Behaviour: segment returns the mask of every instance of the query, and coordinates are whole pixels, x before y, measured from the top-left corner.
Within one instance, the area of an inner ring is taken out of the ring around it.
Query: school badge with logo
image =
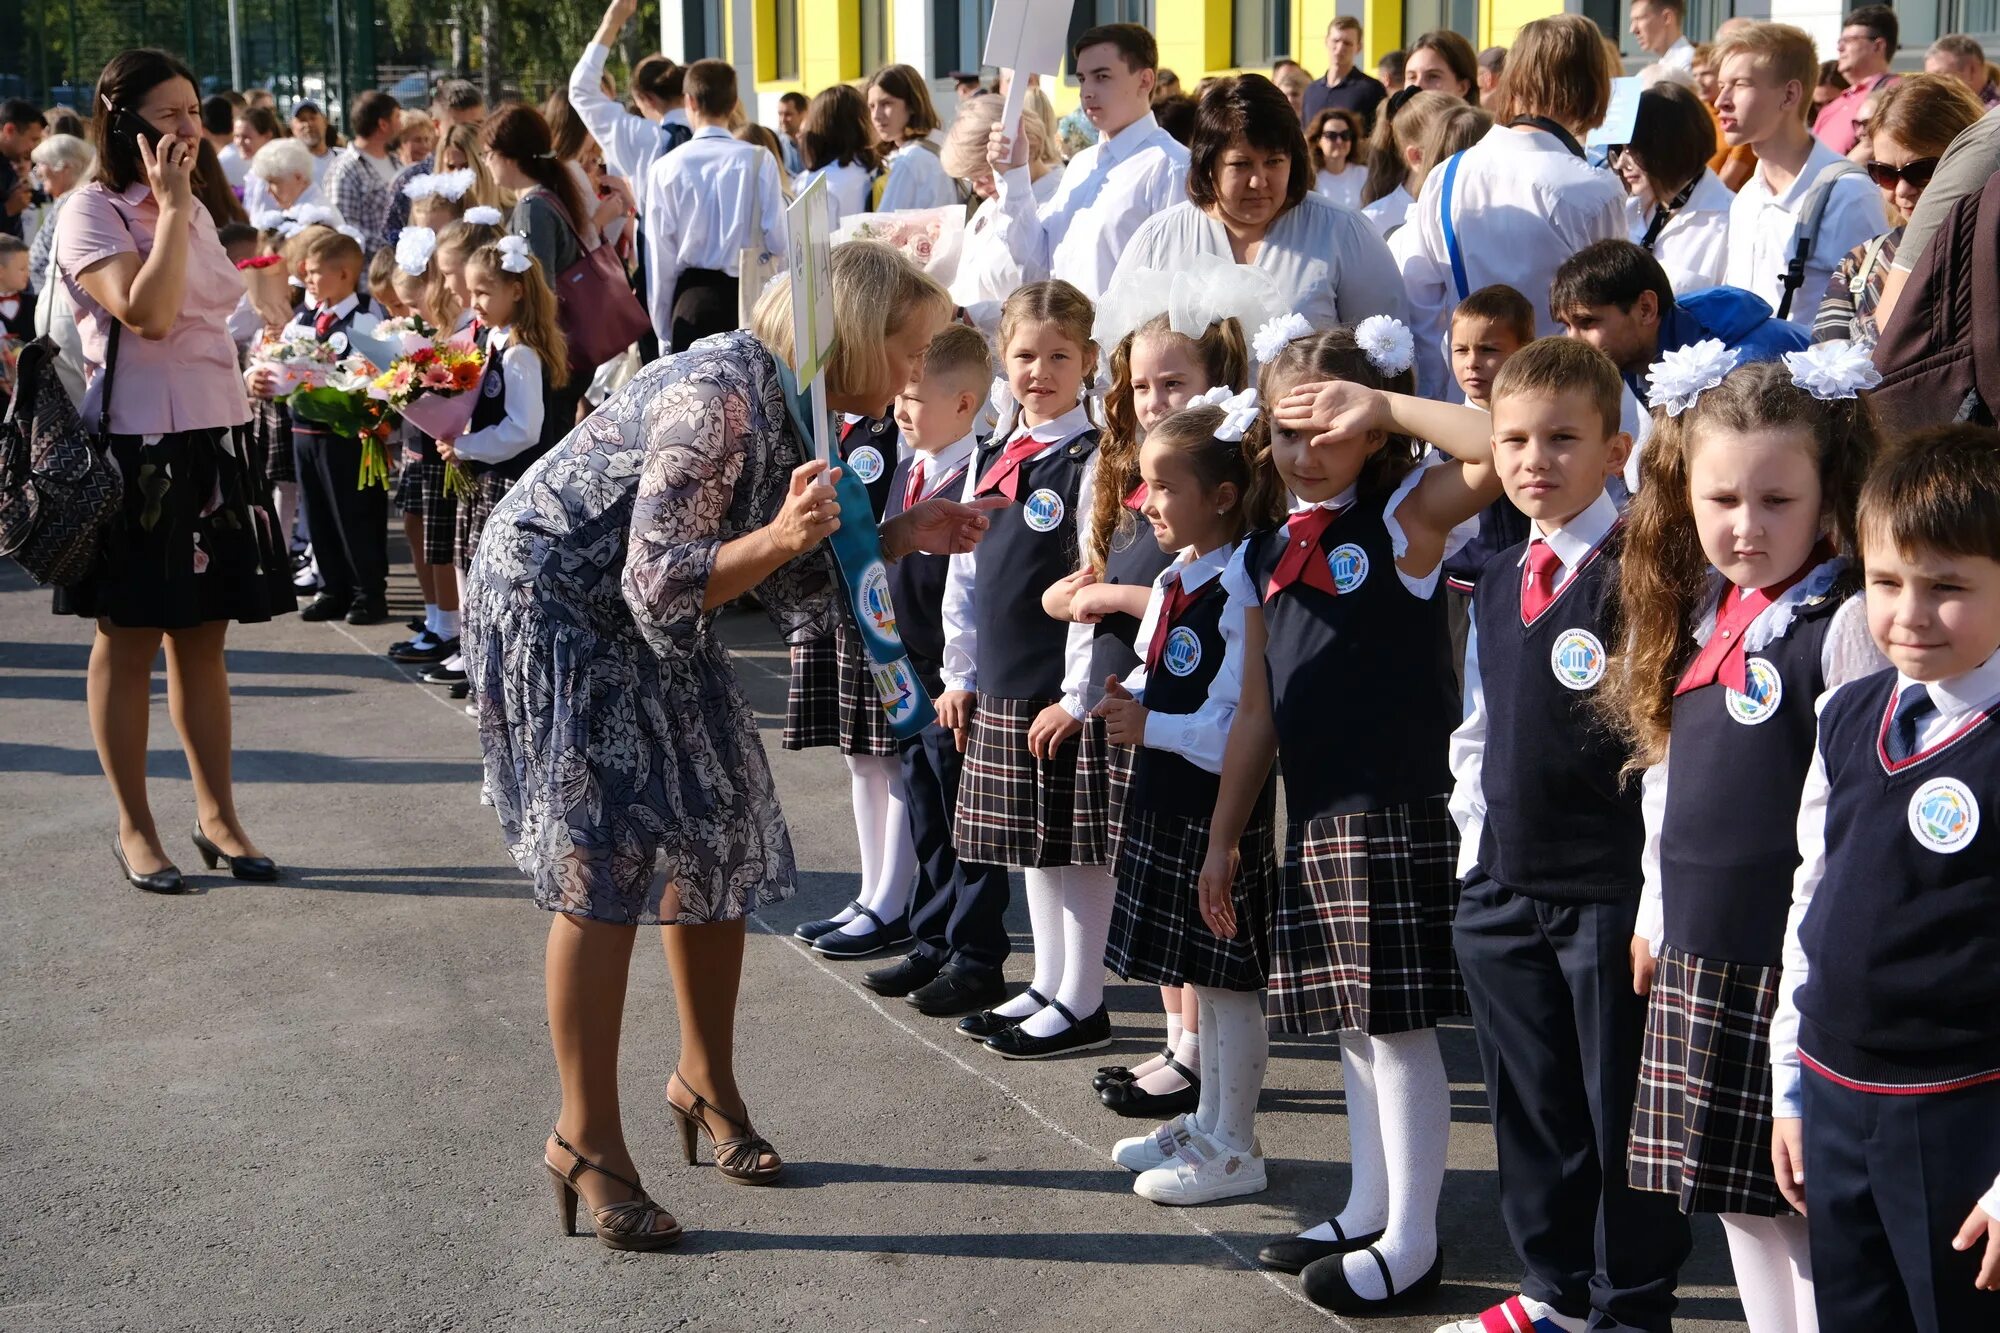
[[[1370,568],[1369,556],[1362,547],[1353,543],[1347,543],[1336,547],[1328,553],[1327,559],[1336,590],[1340,594],[1350,593],[1360,586],[1367,578]]]
[[[1168,672],[1177,677],[1185,677],[1198,668],[1202,658],[1202,648],[1199,638],[1193,630],[1185,626],[1177,626],[1169,634],[1162,653],[1162,661]]]
[[[1591,689],[1601,681],[1607,666],[1607,655],[1601,641],[1587,630],[1572,628],[1559,633],[1552,649],[1550,661],[1552,672],[1559,683],[1572,690],[1581,691]]]
[[[881,705],[892,723],[901,723],[914,715],[921,692],[907,657],[885,665],[870,665],[871,673]]]
[[[845,463],[864,484],[872,484],[882,476],[885,470],[884,455],[873,445],[865,445],[851,452]]]
[[[1939,778],[1923,784],[1910,800],[1907,815],[1910,830],[1918,841],[1933,851],[1948,854],[1963,850],[1977,835],[1980,819],[1979,807],[1970,789],[1957,779]]]
[[[1730,717],[1740,725],[1757,725],[1775,715],[1782,701],[1783,691],[1782,678],[1774,665],[1763,658],[1750,658],[1746,663],[1747,694],[1725,687],[1725,707]]]
[[[897,622],[885,566],[877,561],[866,568],[860,581],[859,596],[859,609],[875,633],[885,638],[892,638],[897,635]]]
[[[1062,522],[1065,512],[1065,505],[1062,496],[1052,489],[1044,488],[1034,491],[1024,503],[1024,520],[1033,531],[1043,534],[1052,531]]]

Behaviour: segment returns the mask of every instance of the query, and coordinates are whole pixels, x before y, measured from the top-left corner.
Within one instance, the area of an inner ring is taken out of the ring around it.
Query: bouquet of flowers
[[[434,439],[449,441],[462,434],[469,424],[484,366],[483,355],[467,340],[431,338],[416,340],[414,329],[396,329],[391,333],[408,341],[407,349],[370,383],[369,394]],[[469,477],[455,461],[447,466],[444,487],[446,494],[462,494],[470,492]]]
[[[330,343],[320,341],[307,334],[265,333],[250,360],[251,370],[268,370],[273,376],[272,398],[283,398],[302,388],[323,383],[339,356]]]
[[[844,220],[831,236],[832,244],[861,239],[878,241],[898,250],[919,268],[946,286],[954,279],[963,240],[965,210],[961,205],[934,209],[860,214]]]
[[[347,335],[337,333],[323,345],[331,357],[318,381],[293,390],[285,400],[293,415],[320,424],[333,434],[360,440],[363,446],[357,486],[364,489],[371,485],[389,486],[389,468],[385,442],[392,426],[387,405],[374,396],[371,389],[379,371],[367,357],[351,349]]]

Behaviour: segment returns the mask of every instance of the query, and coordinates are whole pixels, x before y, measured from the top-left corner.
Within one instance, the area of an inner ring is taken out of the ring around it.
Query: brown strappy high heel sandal
[[[555,1188],[559,1220],[565,1236],[575,1235],[575,1218],[580,1192],[574,1183],[584,1170],[595,1171],[634,1190],[633,1197],[590,1209],[596,1237],[606,1247],[622,1251],[655,1251],[676,1245],[684,1234],[680,1225],[645,1193],[638,1180],[605,1168],[581,1155],[558,1131],[551,1130],[556,1143],[575,1158],[567,1173],[545,1158],[544,1162]],[[664,1218],[673,1225],[664,1229],[655,1225],[658,1218]]]
[[[755,1133],[753,1127],[722,1112],[693,1089],[676,1069],[669,1081],[666,1102],[678,1123],[687,1164],[696,1163],[698,1134],[706,1134],[712,1145],[715,1166],[722,1175],[736,1182],[753,1185],[769,1184],[776,1179],[783,1167],[781,1159],[766,1167],[760,1164],[766,1156],[776,1159],[777,1155],[769,1142]],[[740,1128],[743,1133],[727,1138],[719,1137],[706,1117],[711,1112],[730,1126]],[[677,1081],[693,1099],[693,1106],[683,1108],[673,1098],[672,1087]]]

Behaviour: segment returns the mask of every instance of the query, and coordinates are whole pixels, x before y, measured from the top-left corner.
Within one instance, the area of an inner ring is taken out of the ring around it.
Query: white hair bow
[[[479,205],[466,210],[463,220],[472,225],[489,226],[499,226],[503,219],[499,209],[491,206]]]
[[[261,231],[281,231],[287,223],[286,214],[277,210],[261,210],[251,217],[251,224]]]
[[[1677,417],[1694,405],[1700,394],[1719,384],[1740,362],[1740,354],[1724,345],[1720,340],[1711,338],[1666,353],[1649,370],[1648,407],[1664,409],[1670,417]]]
[[[434,193],[448,200],[455,202],[463,197],[476,181],[476,173],[469,167],[433,175],[428,178]]]
[[[496,244],[502,256],[501,264],[505,271],[516,274],[525,273],[532,267],[534,261],[527,239],[518,235],[507,235]]]
[[[421,276],[426,272],[436,248],[436,233],[430,228],[406,225],[399,234],[395,252],[396,264],[401,271],[412,276]]]
[[[1364,320],[1356,327],[1354,335],[1357,344],[1377,371],[1386,376],[1400,375],[1413,365],[1415,344],[1412,332],[1400,321],[1388,315],[1376,315]]]
[[[333,228],[339,233],[351,239],[365,251],[367,250],[367,237],[359,228],[342,221]]]
[[[1092,339],[1108,351],[1126,336],[1158,316],[1166,316],[1172,332],[1196,340],[1214,325],[1233,317],[1246,332],[1285,313],[1290,306],[1273,278],[1263,270],[1215,256],[1197,255],[1176,270],[1128,269],[1098,303]]]
[[[1784,355],[1783,359],[1796,385],[1822,400],[1852,399],[1862,390],[1871,390],[1881,383],[1883,377],[1872,361],[1872,348],[1870,344],[1845,340],[1830,340]]]
[[[439,177],[430,173],[421,173],[411,178],[403,187],[403,193],[406,198],[415,201],[435,196],[440,193],[437,183]]]
[[[1218,404],[1224,414],[1224,419],[1214,432],[1214,439],[1226,442],[1241,442],[1258,418],[1259,397],[1257,389],[1253,386],[1228,397]]]
[[[1258,364],[1266,364],[1275,359],[1292,340],[1310,335],[1313,331],[1312,325],[1301,314],[1291,313],[1282,317],[1269,320],[1257,329],[1253,339],[1253,354]]]

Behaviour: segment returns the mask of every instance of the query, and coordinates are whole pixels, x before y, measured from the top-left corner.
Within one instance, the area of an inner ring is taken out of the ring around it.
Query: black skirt
[[[188,629],[213,621],[262,622],[296,609],[289,560],[259,474],[230,427],[169,433],[148,446],[139,435],[111,435],[108,448],[126,483],[121,507],[100,535],[98,554],[89,572],[77,583],[55,590],[55,613],[105,619],[122,628]]]

